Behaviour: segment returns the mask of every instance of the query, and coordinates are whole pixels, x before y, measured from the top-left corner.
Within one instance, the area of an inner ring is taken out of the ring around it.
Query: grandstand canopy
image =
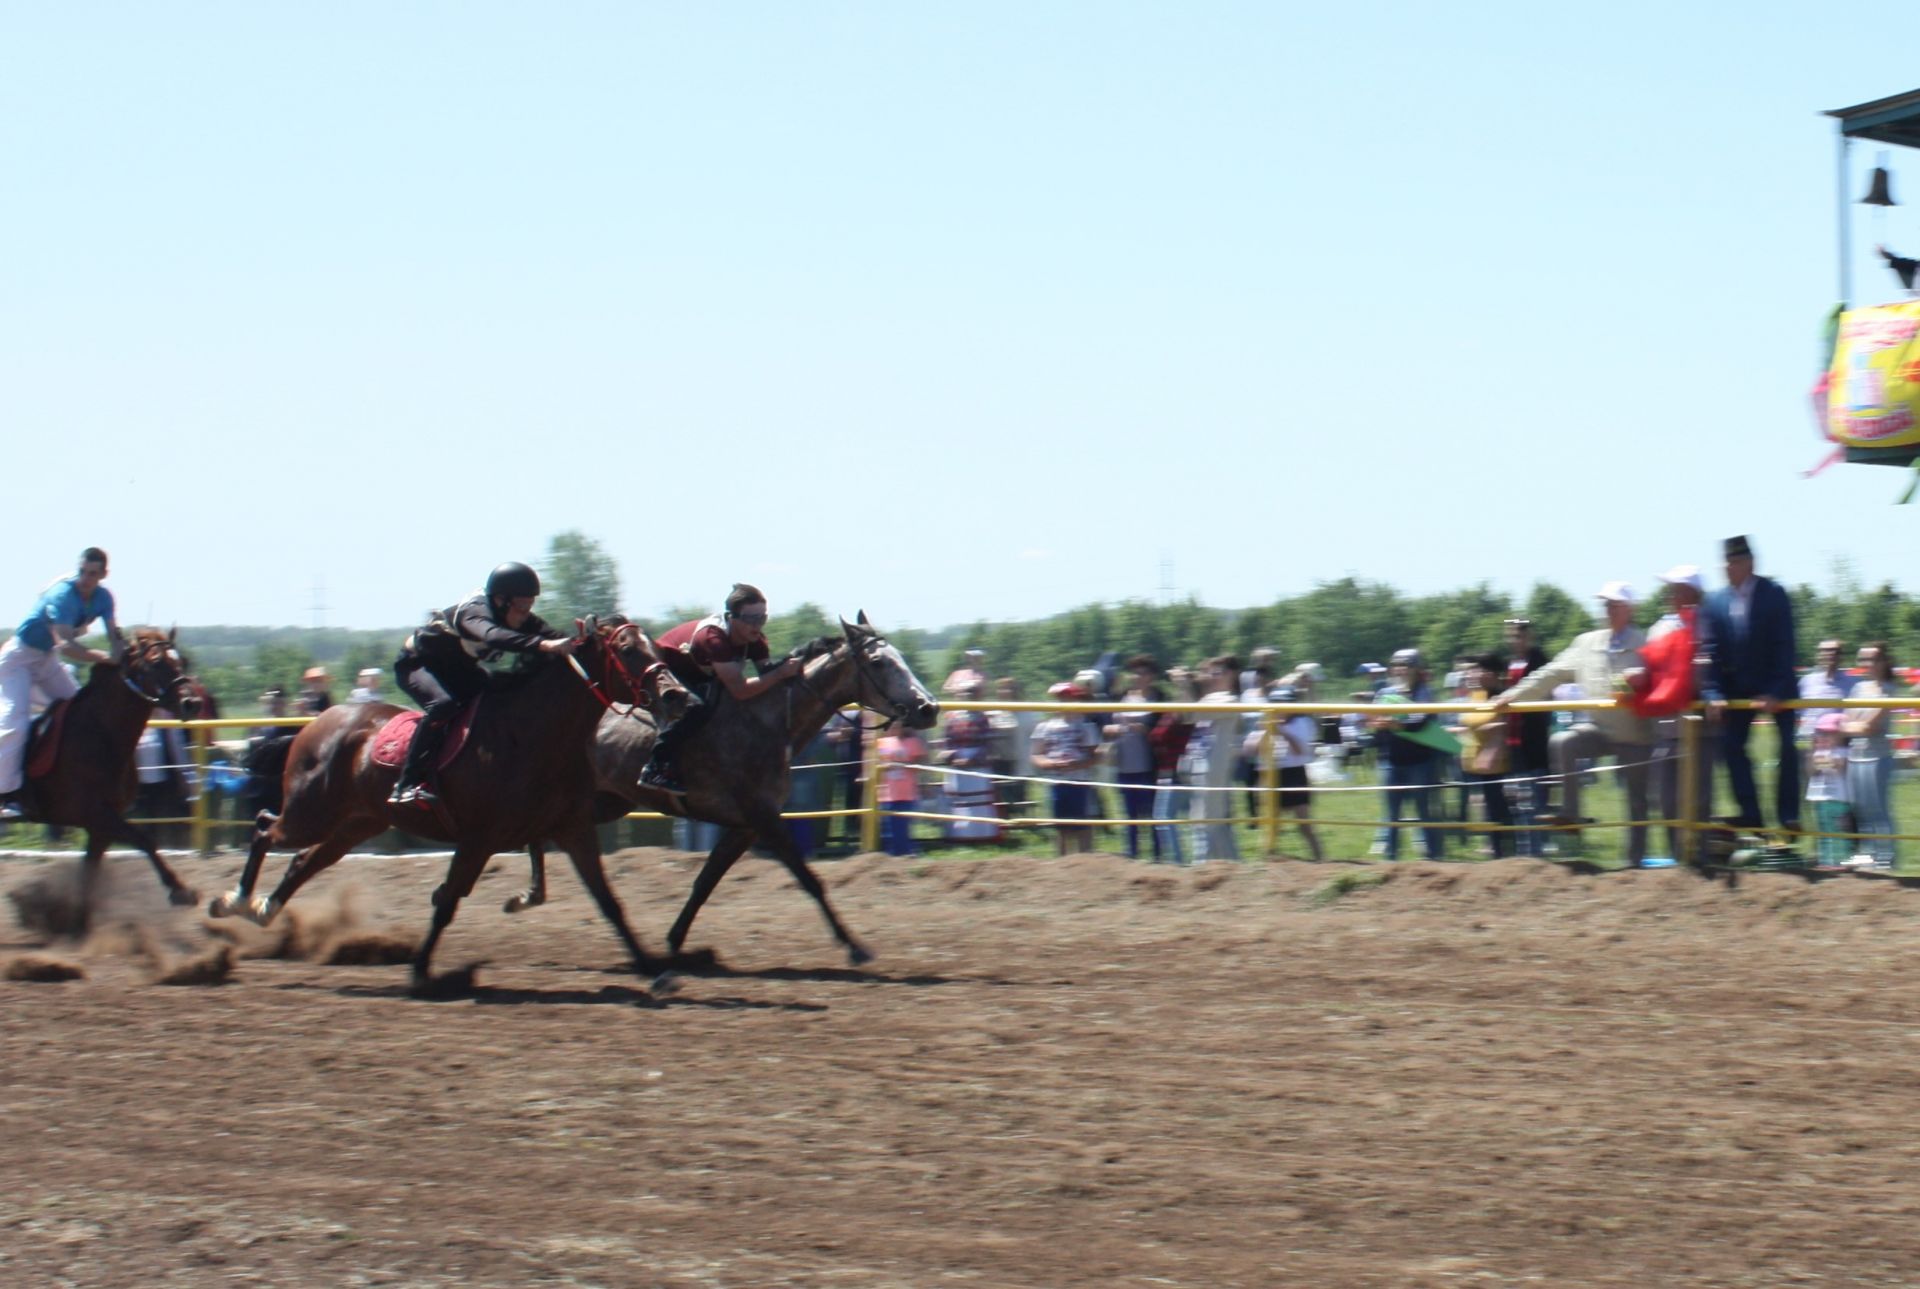
[[[1839,121],[1842,135],[1850,139],[1865,139],[1906,147],[1920,148],[1920,89],[1846,108],[1829,111],[1825,114]]]

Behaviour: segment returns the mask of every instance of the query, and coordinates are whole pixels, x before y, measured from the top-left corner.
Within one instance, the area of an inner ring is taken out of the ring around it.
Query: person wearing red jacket
[[[1623,700],[1636,715],[1656,720],[1656,738],[1651,771],[1661,817],[1673,821],[1681,816],[1681,771],[1686,758],[1679,723],[1698,696],[1697,671],[1699,648],[1698,610],[1704,593],[1702,576],[1697,566],[1682,564],[1660,576],[1672,611],[1653,625],[1641,650],[1644,666],[1626,673],[1628,688]],[[1693,774],[1695,814],[1704,816],[1711,807],[1711,761],[1704,738],[1698,740]],[[1691,854],[1691,839],[1683,828],[1669,824],[1668,836],[1675,859]]]

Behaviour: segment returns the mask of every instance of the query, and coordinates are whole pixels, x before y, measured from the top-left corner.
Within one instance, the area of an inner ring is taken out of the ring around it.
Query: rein
[[[642,682],[663,664],[656,663],[645,669],[637,676],[624,662],[615,643],[621,631],[617,630],[604,641],[606,667],[622,678],[633,698],[623,715],[636,718],[638,709],[651,708],[654,701]],[[615,710],[616,704],[606,692],[603,685],[592,678],[575,655],[567,654],[568,663],[606,710]]]

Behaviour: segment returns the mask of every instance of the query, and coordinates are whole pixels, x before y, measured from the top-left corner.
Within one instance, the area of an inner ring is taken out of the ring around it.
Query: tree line
[[[1245,656],[1262,645],[1278,650],[1283,668],[1307,661],[1320,662],[1329,678],[1325,693],[1339,693],[1364,662],[1384,662],[1400,647],[1419,647],[1436,670],[1445,670],[1456,655],[1499,651],[1507,618],[1528,617],[1549,654],[1598,624],[1595,602],[1541,581],[1519,598],[1483,584],[1437,594],[1410,596],[1385,583],[1348,576],[1263,606],[1237,609],[1210,607],[1193,600],[1084,605],[1034,622],[976,622],[923,631],[876,620],[930,687],[937,688],[968,647],[986,650],[988,675],[1016,678],[1029,698],[1097,661],[1103,653],[1150,654],[1164,665],[1188,664],[1221,654]],[[332,674],[336,700],[343,697],[361,667],[390,669],[409,626],[373,631],[293,628],[194,627],[181,635],[197,671],[228,711],[251,712],[269,685],[293,690],[306,667],[324,664]],[[1899,665],[1920,664],[1920,601],[1887,584],[1865,588],[1844,562],[1835,566],[1829,587],[1791,586],[1802,662],[1810,662],[1818,640],[1837,636],[1851,647],[1868,640],[1885,640]],[[575,530],[555,535],[541,564],[543,594],[538,610],[553,624],[618,610],[621,585],[617,561],[597,541]],[[810,602],[784,607],[777,602],[767,637],[776,655],[817,636],[839,633],[838,616]],[[714,608],[690,604],[636,619],[656,634]],[[1661,609],[1650,597],[1637,616],[1649,626]]]

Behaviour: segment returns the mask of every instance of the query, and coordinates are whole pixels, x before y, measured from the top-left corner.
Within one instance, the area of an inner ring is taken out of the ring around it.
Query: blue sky
[[[1261,604],[1350,573],[1417,591],[1552,581],[1576,591],[1694,560],[1716,571],[1719,538],[1751,532],[1764,572],[1823,583],[1843,557],[1864,580],[1902,583],[1920,509],[1894,507],[1899,471],[1853,466],[1799,479],[1824,450],[1806,410],[1822,317],[1836,293],[1833,109],[1920,86],[1893,7],[1616,5],[1567,17],[1520,5],[743,4],[0,5],[0,408],[12,482],[0,597],[21,613],[84,544],[106,545],[127,617],[184,623],[310,624],[318,585],[329,625],[399,626],[469,590],[500,559],[538,559],[555,531],[583,529],[620,559],[629,611],[719,600],[734,579],[891,626],[1032,617],[1091,601],[1157,597],[1164,580],[1217,606]],[[1920,154],[1894,154],[1896,210],[1854,209],[1859,300],[1893,295],[1873,241],[1920,255]]]

